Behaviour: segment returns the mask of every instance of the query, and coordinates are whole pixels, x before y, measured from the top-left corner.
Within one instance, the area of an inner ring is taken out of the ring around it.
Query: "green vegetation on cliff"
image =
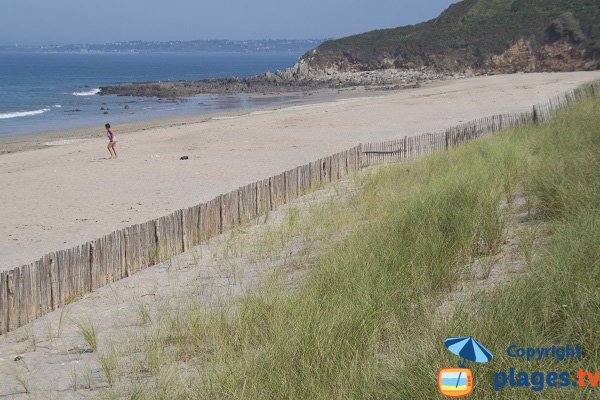
[[[313,67],[333,67],[364,70],[391,67],[401,68],[427,66],[443,70],[461,70],[465,68],[486,69],[491,56],[502,54],[521,39],[526,41],[528,50],[534,58],[566,58],[575,58],[579,63],[572,61],[566,65],[543,64],[536,70],[594,69],[599,67],[600,51],[600,3],[596,0],[465,0],[452,5],[437,18],[417,25],[374,31],[325,42],[314,51],[309,52],[303,57]],[[557,54],[542,47],[558,43],[568,44]]]

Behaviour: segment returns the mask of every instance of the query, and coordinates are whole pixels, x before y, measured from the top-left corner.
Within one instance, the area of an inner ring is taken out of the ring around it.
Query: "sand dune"
[[[139,223],[210,199],[240,186],[363,142],[378,141],[442,129],[460,122],[488,115],[527,110],[531,105],[567,91],[587,81],[600,78],[600,71],[550,74],[519,74],[446,81],[418,89],[373,95],[333,98],[313,103],[234,115],[194,116],[114,127],[119,139],[119,160],[107,160],[106,140],[101,126],[77,131],[72,138],[52,140],[42,136],[24,141],[24,148],[32,142],[47,143],[46,148],[0,155],[1,190],[0,195],[0,269],[6,269],[35,260],[47,252],[67,248],[135,223]],[[190,160],[179,161],[184,154]]]

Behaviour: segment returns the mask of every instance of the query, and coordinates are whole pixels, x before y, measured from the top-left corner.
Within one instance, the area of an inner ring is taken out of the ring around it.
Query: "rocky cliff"
[[[441,72],[456,72],[468,70],[483,73],[589,70],[600,68],[600,0],[465,0],[452,5],[437,18],[417,25],[369,32],[323,43],[317,48],[306,53],[294,69],[297,76],[322,76],[337,71],[358,71],[394,68],[401,69],[411,69],[424,67]]]

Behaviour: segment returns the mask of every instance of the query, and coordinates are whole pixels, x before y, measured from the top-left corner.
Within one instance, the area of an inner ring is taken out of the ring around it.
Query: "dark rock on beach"
[[[312,69],[302,60],[295,65],[288,69],[245,78],[236,77],[190,81],[171,81],[136,83],[101,87],[100,95],[112,95],[169,98],[187,97],[206,94],[275,94],[295,92],[310,92],[321,89],[339,89],[351,87],[364,86],[374,89],[394,89],[414,86],[424,82],[441,79],[448,76],[423,68],[415,70],[342,71],[322,68]]]

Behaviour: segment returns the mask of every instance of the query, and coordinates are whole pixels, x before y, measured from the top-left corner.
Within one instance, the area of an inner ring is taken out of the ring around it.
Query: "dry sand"
[[[120,135],[120,126],[114,127],[118,137],[119,160],[107,160],[106,140],[98,126],[97,137],[90,137],[89,129],[52,142],[46,148],[0,155],[0,171],[2,190],[0,197],[0,270],[31,262],[48,252],[71,247],[132,224],[142,222],[205,201],[243,185],[364,142],[379,141],[438,130],[468,120],[494,114],[527,110],[534,104],[568,91],[585,82],[600,78],[600,71],[550,74],[522,74],[474,78],[440,82],[423,88],[361,97],[353,96],[314,103],[246,113],[186,117],[128,126],[126,134]],[[45,136],[35,136],[23,140],[21,146],[26,149]],[[8,146],[11,141],[3,141],[0,146]],[[190,157],[185,161],[178,160],[183,155]]]

